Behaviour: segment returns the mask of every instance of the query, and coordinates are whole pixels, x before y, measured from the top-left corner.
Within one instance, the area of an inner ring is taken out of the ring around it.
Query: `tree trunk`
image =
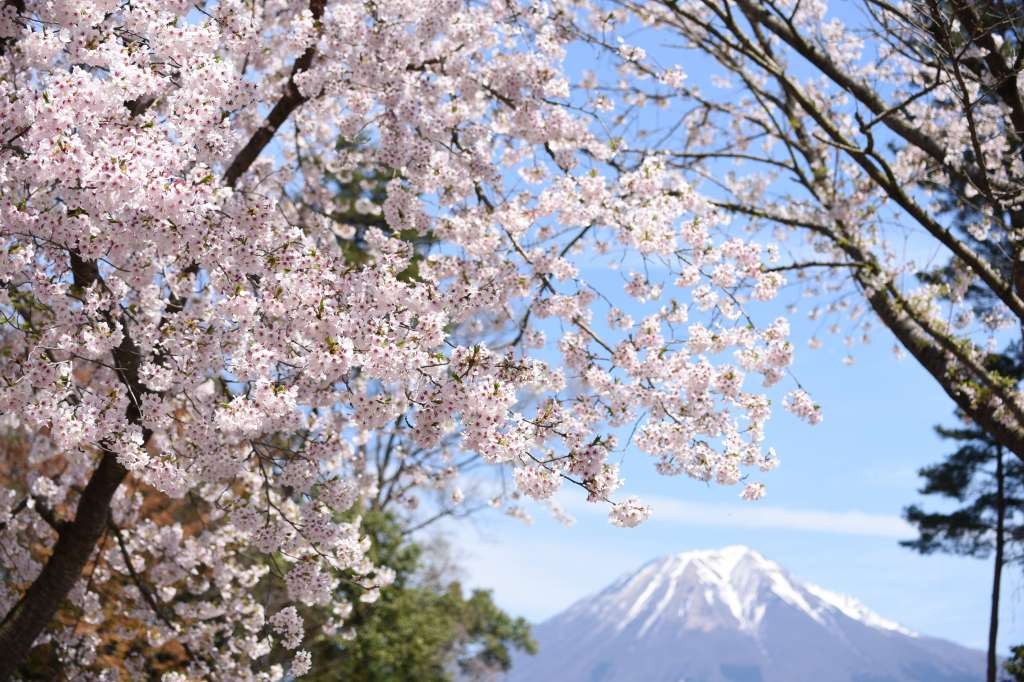
[[[995,543],[994,567],[988,644],[987,661],[987,682],[997,682],[998,668],[997,645],[1000,592],[1001,575],[1004,558],[1004,537],[1005,515],[1003,451],[1002,446],[997,446],[996,471],[997,494],[996,505],[997,517]]]
[[[34,642],[56,613],[62,602],[80,577],[108,524],[111,499],[128,473],[111,450],[105,450],[80,499],[74,520],[66,523],[60,528],[57,541],[43,569],[21,599],[0,623],[0,682],[6,682],[28,655]],[[294,78],[309,68],[316,54],[315,45],[307,48],[294,64],[282,98],[271,111],[266,120],[235,158],[225,173],[224,184],[233,187],[263,150],[283,123],[306,99],[299,90]],[[134,398],[127,407],[126,416],[129,423],[141,425],[141,409],[137,399],[151,391],[139,381],[139,368],[142,355],[125,328],[124,339],[113,354],[118,376]],[[71,249],[70,262],[75,284],[85,289],[100,278],[96,262],[83,259]],[[309,6],[315,20],[319,25],[327,0],[310,0]],[[141,100],[129,107],[135,116],[153,101]],[[13,5],[19,13],[24,12],[24,0],[3,0],[8,5]],[[144,448],[152,433],[144,428]],[[0,56],[4,51],[8,41],[0,41]],[[199,267],[193,263],[188,270],[197,271]],[[179,311],[183,303],[172,301]]]
[[[11,678],[20,663],[26,659],[35,640],[50,621],[71,589],[79,579],[107,525],[112,497],[127,473],[111,451],[106,451],[89,481],[79,501],[74,520],[62,526],[50,557],[39,575],[0,626],[0,682]]]

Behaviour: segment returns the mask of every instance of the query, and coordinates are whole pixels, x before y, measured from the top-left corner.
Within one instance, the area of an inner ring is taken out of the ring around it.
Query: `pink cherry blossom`
[[[102,628],[103,613],[129,613],[139,627],[123,636],[141,642],[179,642],[189,661],[177,674],[197,679],[271,679],[285,674],[257,669],[267,652],[288,650],[292,677],[310,671],[309,632],[299,608],[329,612],[325,633],[350,635],[352,605],[336,600],[340,581],[359,587],[361,602],[373,603],[395,575],[370,561],[358,514],[384,499],[414,514],[428,505],[462,502],[466,457],[507,474],[516,484],[494,506],[525,518],[519,495],[547,501],[564,487],[608,508],[611,524],[631,528],[652,513],[637,497],[621,497],[619,429],[636,428],[632,447],[653,458],[658,472],[736,486],[749,468],[770,469],[775,456],[761,452],[770,399],[756,387],[779,383],[794,356],[784,321],[759,330],[746,319],[746,305],[773,298],[784,278],[764,267],[765,248],[726,232],[723,214],[691,187],[665,154],[630,161],[626,143],[570,102],[575,91],[563,63],[573,37],[558,2],[281,2],[266,4],[30,1],[16,14],[10,2],[0,22],[0,249],[0,413],[11,441],[28,444],[0,498],[0,571],[11,578],[0,590],[0,650],[21,651],[47,641],[70,676],[89,675],[94,630],[64,629],[52,618],[68,595]],[[616,310],[588,271],[625,262],[630,310]],[[812,423],[821,418],[810,398],[798,390],[786,406]],[[621,55],[639,66],[646,58],[643,48],[622,45]],[[658,76],[670,88],[684,85],[678,66]]]

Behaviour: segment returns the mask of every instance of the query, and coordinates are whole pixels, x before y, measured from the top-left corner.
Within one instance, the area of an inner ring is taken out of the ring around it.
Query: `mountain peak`
[[[726,579],[730,576],[740,567],[745,567],[749,570],[774,571],[782,571],[781,567],[774,562],[770,561],[757,551],[749,547],[741,545],[731,545],[716,550],[712,549],[692,550],[666,556],[654,561],[664,566],[676,566],[697,563],[714,571],[722,578]]]
[[[631,574],[622,577],[592,601],[607,617],[618,611],[617,629],[621,631],[640,621],[637,636],[642,636],[663,619],[673,620],[684,614],[689,626],[707,630],[728,629],[757,632],[770,608],[782,605],[826,627],[834,627],[836,619],[851,619],[865,626],[915,636],[913,632],[878,615],[856,600],[796,579],[778,564],[748,546],[733,545],[717,549],[691,550],[655,559]]]
[[[598,593],[585,598],[537,628],[542,653],[535,660],[519,660],[510,679],[608,680],[631,679],[712,682],[764,682],[812,679],[824,682],[870,679],[891,682],[942,680],[957,682],[974,679],[979,671],[980,653],[919,635],[871,611],[857,600],[797,579],[775,562],[750,547],[736,545],[715,549],[691,550],[660,557],[623,576]]]
[[[769,562],[764,556],[755,550],[745,545],[731,545],[716,549],[702,549],[686,551],[664,557],[659,560],[673,559],[681,561],[699,561],[720,566],[729,570],[744,559],[760,562]]]

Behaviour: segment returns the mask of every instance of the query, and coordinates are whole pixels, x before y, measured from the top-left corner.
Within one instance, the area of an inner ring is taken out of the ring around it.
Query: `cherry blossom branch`
[[[126,567],[133,582],[136,586],[146,603],[157,617],[172,632],[178,632],[178,628],[172,623],[157,600],[151,589],[142,579],[135,568],[122,531],[112,519],[109,522],[109,527],[116,539],[121,554],[122,560]],[[189,659],[196,660],[195,656],[186,642],[181,643]]]

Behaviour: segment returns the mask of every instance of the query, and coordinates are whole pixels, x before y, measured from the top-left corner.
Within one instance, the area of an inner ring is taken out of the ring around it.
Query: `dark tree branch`
[[[997,46],[990,27],[980,26],[980,19],[971,3],[958,0],[953,3],[956,16],[971,35],[974,42],[986,51],[984,60],[995,82],[995,91],[1009,109],[1009,116],[1018,140],[1024,139],[1024,105],[1017,83],[1017,73],[1006,62]]]
[[[14,13],[20,16],[24,14],[26,9],[24,0],[5,0],[4,5],[4,9],[13,8]],[[17,39],[12,37],[7,37],[0,40],[0,58],[13,46]]]
[[[796,270],[801,270],[811,268],[857,268],[866,267],[865,263],[857,263],[837,261],[808,261],[804,262],[796,262],[778,266],[763,268],[767,272],[782,272]]]
[[[295,81],[295,77],[309,69],[316,54],[315,45],[310,45],[294,63],[282,96],[267,116],[263,124],[256,130],[225,171],[222,182],[232,188],[249,168],[280,128],[296,109],[308,100],[300,91]],[[310,8],[315,22],[319,23],[323,15],[326,0],[310,0]]]
[[[116,454],[108,450],[104,454],[80,497],[74,520],[67,522],[60,532],[51,554],[39,575],[0,626],[0,680],[9,680],[29,653],[35,640],[48,623],[80,577],[107,525],[110,501],[127,472],[117,460]]]
[[[967,180],[978,186],[983,185],[976,170],[955,168],[948,164],[944,148],[912,122],[899,114],[902,110],[892,108],[869,86],[856,80],[845,72],[826,55],[818,50],[802,36],[759,4],[746,0],[737,0],[752,22],[761,24],[819,70],[837,85],[852,95],[891,130],[909,143],[920,149],[953,176]]]

